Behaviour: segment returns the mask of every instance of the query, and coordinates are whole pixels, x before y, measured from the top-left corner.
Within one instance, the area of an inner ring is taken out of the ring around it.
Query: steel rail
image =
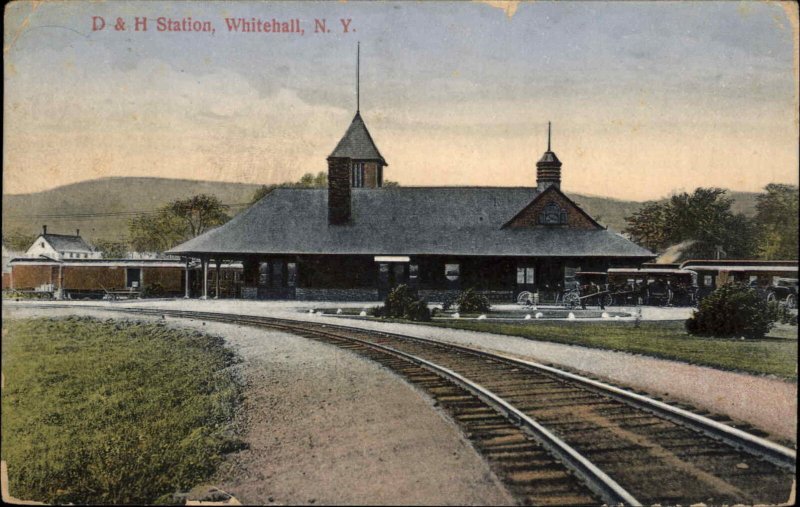
[[[403,358],[424,367],[469,391],[522,427],[546,449],[580,477],[593,492],[609,505],[617,505],[621,504],[637,507],[642,505],[636,498],[590,461],[565,442],[556,436],[546,428],[486,388],[449,369],[424,359],[388,346],[324,331],[304,329],[305,332],[330,336],[340,340],[355,342],[374,349],[378,349]],[[255,321],[248,320],[244,322],[286,329],[297,329],[291,326],[278,326]]]
[[[457,350],[479,356],[502,361],[518,366],[567,379],[580,384],[591,390],[680,424],[762,458],[766,458],[774,464],[786,469],[796,471],[796,451],[787,447],[711,419],[648,397],[596,380],[539,363],[520,359],[502,353],[486,351],[460,345],[424,338],[330,323],[321,323],[298,319],[267,317],[216,312],[202,312],[178,310],[134,308],[109,308],[104,306],[83,305],[79,307],[134,313],[153,314],[164,314],[216,320],[221,317],[252,319],[252,323],[268,323],[289,322],[300,324],[321,325],[329,328],[370,333],[433,345],[441,348]],[[57,307],[53,304],[40,304],[36,307]],[[58,307],[76,308],[69,305],[58,305]]]
[[[596,392],[610,396],[615,399],[678,423],[761,457],[767,458],[772,463],[786,469],[796,470],[796,450],[784,446],[706,417],[652,398],[617,387],[607,383],[536,362],[521,359],[498,352],[491,352],[446,342],[382,331],[364,329],[336,324],[329,324],[332,327],[377,333],[408,340],[431,344],[497,360],[562,377],[581,384]],[[308,321],[294,320],[294,322],[311,323]]]

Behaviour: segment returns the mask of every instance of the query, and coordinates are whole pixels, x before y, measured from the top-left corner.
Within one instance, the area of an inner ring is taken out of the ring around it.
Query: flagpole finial
[[[548,152],[551,151],[551,122],[548,122],[548,145],[547,150]]]

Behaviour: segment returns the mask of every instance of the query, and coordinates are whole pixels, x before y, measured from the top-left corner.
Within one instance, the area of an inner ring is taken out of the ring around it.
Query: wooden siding
[[[51,271],[52,265],[20,265],[12,267],[12,278],[13,288],[21,290],[30,290],[45,284],[55,283],[57,281],[51,279]]]
[[[144,267],[142,270],[142,283],[144,287],[157,283],[163,287],[167,292],[179,292],[183,290],[184,269],[176,267],[172,268],[160,267],[162,268]]]
[[[67,266],[63,268],[64,288],[68,290],[123,290],[125,289],[125,278],[126,268],[122,267],[90,266]]]

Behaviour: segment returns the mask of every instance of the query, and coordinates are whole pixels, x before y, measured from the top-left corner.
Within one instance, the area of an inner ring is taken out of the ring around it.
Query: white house
[[[102,252],[97,251],[80,236],[80,230],[76,230],[76,235],[50,234],[47,233],[47,227],[43,226],[42,232],[28,249],[25,253],[25,257],[34,258],[38,258],[43,257],[55,260],[78,259],[98,259],[102,258]]]

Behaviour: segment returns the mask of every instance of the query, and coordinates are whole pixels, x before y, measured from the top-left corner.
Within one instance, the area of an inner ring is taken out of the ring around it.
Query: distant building
[[[72,259],[98,259],[102,258],[102,253],[97,251],[80,236],[80,230],[76,230],[76,235],[70,235],[47,233],[47,226],[45,225],[42,232],[23,255],[28,258],[44,258],[58,261]]]

